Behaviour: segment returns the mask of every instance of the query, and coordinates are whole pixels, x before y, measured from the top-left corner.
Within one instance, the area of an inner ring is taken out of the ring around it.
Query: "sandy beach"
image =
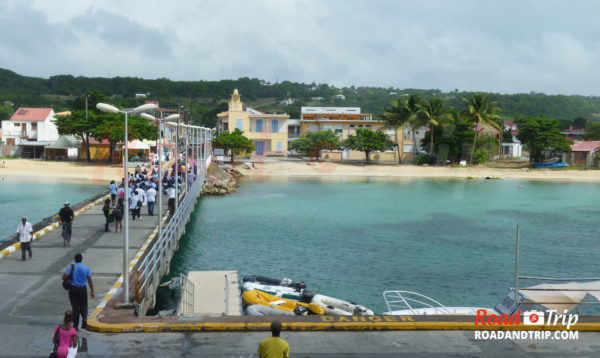
[[[440,178],[464,178],[483,179],[487,178],[564,181],[577,182],[600,182],[600,170],[576,170],[524,169],[508,169],[492,168],[484,166],[466,167],[449,167],[379,164],[368,165],[325,162],[311,162],[283,160],[263,163],[255,162],[257,169],[248,169],[242,165],[236,165],[244,174],[258,179],[294,177],[303,178],[318,177],[334,180],[341,178],[355,178],[374,177],[383,179]],[[8,180],[24,179],[29,180],[43,180],[67,182],[80,182],[88,181],[98,183],[104,183],[122,178],[122,166],[80,162],[57,162],[21,159],[7,161],[7,168],[0,168],[0,176]]]
[[[320,177],[333,180],[340,178],[357,178],[371,177],[384,179],[439,178],[464,178],[483,179],[487,177],[501,179],[549,180],[556,181],[591,182],[600,182],[600,170],[567,170],[533,169],[526,168],[518,169],[510,169],[492,168],[484,166],[466,167],[443,167],[431,166],[397,165],[391,164],[379,165],[375,164],[371,165],[347,164],[328,162],[303,162],[282,161],[278,162],[256,163],[257,169],[249,169],[244,166],[237,166],[246,175],[259,178],[276,177]]]
[[[123,168],[119,165],[112,166],[104,164],[89,163],[83,162],[62,162],[44,161],[25,159],[17,159],[13,160],[6,160],[7,168],[0,168],[0,176],[5,180],[49,181],[72,182],[83,183],[81,182],[107,183],[111,180],[120,180],[123,176]]]

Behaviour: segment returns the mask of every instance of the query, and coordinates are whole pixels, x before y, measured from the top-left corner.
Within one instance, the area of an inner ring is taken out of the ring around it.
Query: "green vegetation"
[[[235,155],[245,155],[246,153],[254,151],[255,149],[254,143],[249,139],[242,134],[245,133],[237,128],[232,132],[224,131],[219,134],[219,136],[212,141],[214,148],[222,148],[226,152],[230,151],[231,161],[232,166],[233,164]]]
[[[363,151],[365,154],[367,163],[370,163],[370,152],[375,151],[384,151],[393,147],[393,143],[389,141],[388,137],[385,133],[378,131],[373,131],[369,129],[356,129],[356,135],[351,135],[341,143],[341,148],[347,148],[351,150]]]
[[[588,122],[586,126],[586,132],[584,136],[584,139],[589,140],[600,140],[600,122]]]
[[[152,80],[128,77],[99,78],[76,77],[68,75],[53,76],[48,79],[22,76],[11,71],[0,68],[0,101],[12,101],[15,105],[11,110],[21,106],[53,106],[56,112],[71,109],[75,98],[91,91],[97,91],[110,98],[110,103],[122,107],[135,107],[146,100],[133,98],[136,93],[149,93],[148,99],[160,101],[161,107],[175,108],[178,103],[185,105],[191,122],[209,127],[214,127],[217,113],[227,109],[227,102],[235,87],[239,90],[246,105],[268,112],[285,112],[298,119],[300,106],[359,106],[363,112],[377,115],[384,114],[384,108],[394,99],[402,103],[409,95],[417,95],[426,102],[431,98],[443,99],[448,107],[459,108],[463,106],[462,98],[469,98],[474,93],[454,91],[445,93],[435,89],[428,90],[369,87],[351,87],[338,88],[325,84],[308,84],[285,81],[271,85],[258,79],[242,78],[235,80],[209,81],[171,81],[165,78]],[[544,115],[550,118],[561,118],[561,128],[580,125],[573,120],[579,117],[589,119],[600,113],[600,97],[553,95],[532,92],[528,94],[489,94],[502,110],[503,118],[514,119]],[[280,101],[287,98],[294,98],[295,102],[290,106],[280,105]],[[335,94],[343,94],[346,100],[333,100]],[[0,119],[5,115],[0,109]]]
[[[472,142],[471,161],[472,165],[474,162],[475,152],[478,134],[477,125],[484,126],[489,125],[501,131],[501,127],[496,123],[501,117],[495,113],[500,110],[496,105],[498,101],[491,101],[491,95],[480,93],[474,93],[467,101],[466,97],[462,99],[466,106],[466,108],[462,114],[465,118],[473,123],[475,127],[474,134],[474,138]]]
[[[306,135],[295,140],[290,143],[290,149],[300,152],[302,156],[315,157],[318,162],[319,156],[321,150],[335,150],[340,148],[340,140],[336,133],[331,130],[326,131],[316,132],[308,132]]]
[[[561,132],[559,128],[560,122],[556,119],[552,119],[541,116],[540,117],[528,118],[518,121],[520,130],[518,136],[519,140],[524,144],[528,145],[530,153],[530,162],[540,162],[544,159],[543,150],[570,152],[570,143]]]

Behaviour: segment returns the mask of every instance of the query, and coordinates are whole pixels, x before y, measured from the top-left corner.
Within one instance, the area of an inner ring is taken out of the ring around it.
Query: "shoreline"
[[[490,168],[485,166],[463,167],[448,167],[384,164],[354,164],[327,162],[297,161],[283,160],[268,162],[254,162],[257,168],[252,170],[239,163],[235,167],[247,177],[257,180],[264,180],[268,178],[280,179],[285,178],[301,180],[341,181],[376,180],[386,181],[431,179],[452,180],[460,179],[469,180],[499,179],[507,180],[549,181],[572,183],[600,183],[600,170],[574,170]],[[123,173],[122,166],[80,162],[55,162],[26,159],[16,159],[8,162],[8,168],[0,168],[0,182],[5,181],[11,182],[18,181],[85,184],[98,185],[108,184],[112,180],[121,180]]]
[[[487,179],[541,181],[549,181],[573,183],[600,183],[600,170],[568,170],[534,169],[525,168],[521,169],[499,168],[491,168],[483,166],[467,167],[448,167],[401,165],[366,165],[346,164],[327,162],[298,162],[283,161],[279,162],[254,162],[257,167],[256,169],[249,169],[241,165],[236,166],[244,175],[250,178],[261,179],[273,178],[306,179],[316,178],[335,181],[369,179],[394,181],[399,180],[439,179],[444,180],[483,180]]]

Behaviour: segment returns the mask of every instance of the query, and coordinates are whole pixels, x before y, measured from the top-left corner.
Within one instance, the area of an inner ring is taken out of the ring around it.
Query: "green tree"
[[[410,94],[409,97],[402,102],[402,109],[401,113],[404,118],[404,123],[408,124],[411,128],[412,135],[413,139],[413,148],[414,158],[418,157],[417,156],[418,150],[418,145],[416,139],[416,130],[423,125],[423,121],[420,114],[422,108],[420,102],[420,97],[415,94]]]
[[[93,130],[92,137],[99,141],[108,140],[110,144],[109,147],[110,153],[108,161],[111,164],[114,154],[114,150],[118,143],[124,143],[124,116],[121,114],[104,113],[98,116],[103,121]],[[137,139],[142,140],[156,140],[158,137],[157,128],[153,123],[138,116],[132,116],[128,118],[128,139],[129,141]]]
[[[587,127],[586,126],[587,119],[583,117],[577,117],[573,119],[573,128],[579,129],[583,129]]]
[[[13,107],[9,104],[0,104],[0,121],[5,120],[9,120],[11,116],[12,116],[14,112]]]
[[[386,134],[380,131],[374,131],[367,129],[356,129],[356,135],[349,135],[341,144],[341,148],[347,148],[351,150],[363,151],[365,154],[367,163],[370,163],[370,152],[375,151],[384,151],[391,148],[394,144],[388,138]]]
[[[501,131],[500,127],[496,121],[500,118],[495,112],[501,110],[496,106],[497,102],[495,101],[491,101],[491,94],[475,93],[471,95],[469,100],[462,98],[462,99],[466,106],[466,108],[463,113],[464,117],[470,120],[473,124],[475,130],[472,147],[471,156],[471,164],[474,160],[475,147],[477,142],[478,132],[478,126],[486,127],[484,125],[489,125]]]
[[[212,143],[215,148],[223,148],[226,152],[230,150],[231,160],[232,166],[234,162],[234,155],[239,155],[250,152],[254,151],[255,149],[254,143],[249,139],[242,134],[245,133],[237,128],[232,132],[224,131],[220,133],[217,138],[213,139]]]
[[[400,137],[398,134],[398,130],[405,124],[407,119],[404,113],[404,106],[403,101],[400,100],[392,102],[392,106],[389,108],[384,108],[384,113],[378,117],[386,122],[385,128],[392,129],[394,130],[396,142],[396,149],[398,157],[399,163],[402,163],[402,155],[400,145]]]
[[[447,161],[456,163],[465,158],[471,149],[471,142],[474,136],[472,124],[469,120],[462,116],[461,112],[451,109],[447,113],[443,118],[439,125],[433,128],[433,132],[436,138],[434,150],[436,154],[436,160],[438,164],[445,165]],[[422,143],[430,142],[431,131],[425,133]]]
[[[291,142],[290,147],[291,150],[295,150],[299,152],[304,156],[313,157],[318,161],[321,150],[335,150],[340,148],[340,140],[336,133],[331,130],[316,132],[309,132],[305,134],[306,135]]]
[[[85,111],[73,111],[71,115],[61,116],[56,116],[54,122],[57,128],[59,135],[73,135],[83,142],[86,153],[86,159],[89,163],[91,160],[89,146],[89,141],[97,127],[101,124],[102,120],[96,113],[95,111],[88,111],[88,118],[86,121],[86,115]]]
[[[600,122],[587,122],[586,126],[586,130],[584,135],[584,139],[589,140],[600,140]]]
[[[560,128],[560,122],[556,119],[545,118],[543,115],[539,117],[528,118],[518,121],[519,127],[519,132],[518,137],[521,142],[529,146],[530,154],[530,162],[541,162],[544,158],[542,151],[545,150],[570,152],[570,143],[561,132]]]
[[[429,127],[431,135],[430,136],[430,144],[429,155],[432,156],[434,155],[434,127],[439,125],[442,119],[445,114],[445,103],[443,99],[433,97],[429,99],[429,101],[424,103],[420,113],[424,123]]]

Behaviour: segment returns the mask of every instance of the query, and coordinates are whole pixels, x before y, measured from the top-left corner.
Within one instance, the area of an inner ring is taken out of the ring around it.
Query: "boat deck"
[[[203,316],[218,317],[226,315],[229,316],[238,316],[242,315],[242,307],[240,298],[241,294],[239,282],[239,276],[237,271],[190,271],[186,278],[194,285],[193,304],[193,310],[190,316]]]

